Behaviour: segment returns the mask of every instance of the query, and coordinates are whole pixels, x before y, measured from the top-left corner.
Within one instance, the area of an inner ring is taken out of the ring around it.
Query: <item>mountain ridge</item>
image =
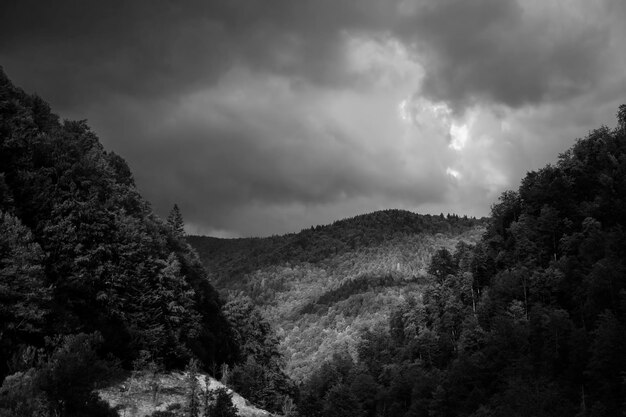
[[[231,264],[239,264],[238,260],[227,261],[225,253],[230,257],[246,252],[258,258],[253,264],[256,267],[266,266],[285,259],[302,262],[318,262],[328,257],[375,243],[380,243],[400,234],[413,234],[421,232],[436,233],[444,233],[452,231],[456,227],[484,226],[489,219],[484,217],[479,219],[465,216],[420,214],[406,210],[394,209],[385,209],[337,220],[326,225],[311,226],[298,232],[261,237],[224,238],[196,235],[187,236],[187,240],[196,250],[204,261],[205,266],[215,275],[225,272],[232,274],[250,272]]]
[[[281,341],[280,346],[286,361],[286,372],[296,380],[302,380],[315,369],[316,365],[342,350],[351,351],[356,358],[355,348],[362,332],[385,324],[391,312],[408,298],[419,298],[426,281],[427,267],[433,254],[443,246],[452,252],[458,244],[470,245],[478,241],[489,220],[447,215],[423,215],[404,210],[383,210],[339,220],[327,225],[307,228],[295,233],[264,238],[240,238],[230,239],[188,236],[187,240],[198,253],[214,286],[227,299],[247,297],[257,306],[272,325]]]

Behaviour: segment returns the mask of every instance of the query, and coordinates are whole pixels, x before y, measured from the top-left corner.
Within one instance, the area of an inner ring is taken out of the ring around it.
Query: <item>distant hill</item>
[[[422,233],[433,235],[438,233],[455,234],[485,224],[485,220],[451,215],[422,215],[403,210],[383,210],[337,221],[329,225],[311,227],[298,233],[262,238],[250,238],[228,239],[199,236],[190,236],[186,239],[196,249],[204,264],[216,280],[247,273],[266,266],[287,262],[303,262],[316,263],[328,258],[365,247],[376,245],[399,237]]]
[[[471,244],[479,240],[487,220],[447,215],[423,215],[401,210],[383,210],[338,221],[330,225],[311,227],[298,233],[262,238],[225,239],[196,236],[188,236],[188,242],[196,249],[214,285],[228,298],[248,296],[262,309],[278,334],[287,364],[287,371],[295,380],[302,380],[315,368],[315,364],[329,358],[336,352],[347,349],[353,352],[363,330],[387,324],[389,313],[408,297],[420,297],[427,266],[434,252],[442,246],[452,251],[459,242]]]
[[[626,117],[626,105],[618,107],[616,128],[598,127],[559,156],[557,162],[526,174],[517,190],[506,191],[492,207],[491,219],[481,240],[473,248],[460,246],[454,253],[439,249],[428,267],[429,276],[420,301],[411,299],[393,311],[387,325],[364,333],[356,347],[357,355],[335,355],[312,372],[300,387],[298,409],[303,416],[335,415],[334,410],[347,410],[345,416],[457,416],[476,417],[517,416],[626,416]],[[343,291],[335,291],[318,298],[326,303],[344,299]],[[332,322],[322,331],[333,332]]]

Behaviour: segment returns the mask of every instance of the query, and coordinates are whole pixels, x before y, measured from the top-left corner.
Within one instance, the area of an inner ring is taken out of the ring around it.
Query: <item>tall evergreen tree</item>
[[[30,231],[16,217],[0,211],[0,355],[4,358],[0,363],[0,377],[5,374],[7,363],[13,353],[20,344],[31,341],[33,336],[37,335],[41,338],[45,315],[49,312],[49,302],[51,298],[51,289],[46,285],[43,267],[44,254],[39,245],[33,241],[33,237]]]
[[[167,222],[171,229],[172,229],[176,236],[181,237],[185,235],[184,228],[184,223],[182,215],[180,210],[177,204],[174,205],[167,218]]]
[[[239,415],[236,408],[232,402],[232,394],[225,388],[221,387],[212,392],[213,399],[205,410],[205,417],[236,417]]]

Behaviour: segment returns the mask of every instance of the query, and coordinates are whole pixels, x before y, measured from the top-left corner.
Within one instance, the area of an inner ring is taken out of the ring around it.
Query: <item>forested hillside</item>
[[[337,221],[330,225],[313,226],[298,233],[261,238],[225,239],[191,235],[188,240],[198,252],[203,262],[214,279],[232,281],[234,277],[268,266],[289,262],[294,263],[315,263],[363,248],[378,245],[400,237],[419,234],[432,235],[440,234],[455,235],[464,232],[473,227],[483,224],[485,220],[450,215],[444,216],[420,215],[402,210],[384,210]]]
[[[453,250],[459,242],[474,243],[480,238],[486,221],[452,215],[422,215],[400,210],[385,210],[338,221],[330,225],[313,227],[294,234],[264,238],[234,239],[220,239],[194,236],[187,238],[198,252],[213,282],[229,298],[249,297],[251,303],[259,308],[268,322],[272,324],[280,340],[280,350],[285,356],[287,373],[298,382],[303,380],[336,352],[350,352],[356,358],[356,347],[363,332],[385,324],[392,310],[400,305],[408,296],[419,297],[425,282],[426,269],[433,253],[441,246]]]
[[[517,191],[506,191],[492,209],[492,219],[482,239],[474,247],[459,247],[455,253],[442,249],[436,253],[429,267],[429,279],[422,299],[408,299],[393,312],[386,327],[365,333],[357,347],[357,360],[346,354],[337,354],[309,377],[300,392],[299,412],[304,416],[616,416],[626,413],[626,205],[626,104],[619,111],[617,128],[600,127],[560,156],[557,163],[527,174]]]
[[[291,416],[474,416],[617,416],[626,414],[626,105],[619,107],[617,128],[600,127],[563,153],[555,164],[527,174],[516,191],[506,191],[492,207],[492,218],[479,220],[453,215],[421,215],[399,210],[385,210],[306,229],[291,235],[247,239],[185,238],[182,215],[176,205],[166,220],[158,218],[138,193],[129,167],[120,156],[106,151],[84,121],[61,121],[43,100],[14,86],[0,69],[0,412],[0,416],[114,416],[133,412],[133,382],[148,416],[236,415],[229,392],[222,387],[210,394],[206,372],[240,393],[256,407],[244,406],[265,415],[259,408]],[[159,396],[177,400],[157,411]]]
[[[0,415],[96,415],[109,412],[90,392],[97,386],[106,383],[108,378],[142,361],[156,364],[163,369],[182,368],[195,357],[206,370],[238,360],[239,348],[220,301],[195,253],[183,239],[180,225],[160,220],[137,192],[129,167],[120,156],[105,150],[84,121],[60,121],[41,98],[29,95],[13,85],[0,69],[0,359]]]

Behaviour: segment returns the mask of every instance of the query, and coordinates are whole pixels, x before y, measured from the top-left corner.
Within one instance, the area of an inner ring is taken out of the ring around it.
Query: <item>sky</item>
[[[49,1],[11,0],[0,2],[0,64],[15,84],[44,98],[63,119],[86,119],[106,147],[128,161],[140,192],[163,218],[176,203],[184,215],[187,233],[226,237],[264,236],[290,232],[381,209],[395,208],[424,213],[453,213],[484,217],[503,190],[517,188],[523,175],[553,162],[578,139],[603,125],[615,127],[617,107],[626,100],[626,2],[619,0],[244,0],[175,1],[153,0],[117,1],[63,0]]]

